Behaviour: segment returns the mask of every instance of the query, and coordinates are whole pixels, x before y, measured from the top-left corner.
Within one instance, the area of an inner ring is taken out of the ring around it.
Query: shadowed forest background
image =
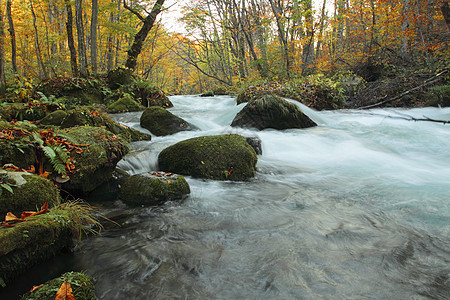
[[[182,4],[182,33],[169,32],[162,21],[171,10],[170,3],[166,3],[148,35],[136,63],[135,72],[155,86],[173,94],[193,94],[219,87],[243,87],[251,83],[296,80],[312,74],[324,74],[329,76],[351,72],[368,82],[374,81],[387,74],[397,76],[408,70],[414,72],[433,72],[448,67],[449,50],[448,46],[450,22],[449,2],[441,0],[326,0],[314,2],[309,0],[201,0]],[[2,0],[0,4],[0,79],[3,85],[24,85],[53,77],[103,74],[125,64],[128,51],[146,16],[150,13],[155,1],[103,0]]]

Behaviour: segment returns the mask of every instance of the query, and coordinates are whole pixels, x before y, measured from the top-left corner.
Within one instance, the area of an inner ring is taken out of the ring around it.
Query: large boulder
[[[299,107],[275,95],[266,95],[251,101],[238,113],[232,122],[231,126],[236,127],[249,127],[261,130],[268,128],[278,129],[279,130],[293,128],[306,128],[316,126],[317,124],[301,111]]]
[[[153,134],[158,136],[162,136],[169,135],[182,131],[194,130],[194,127],[184,120],[176,116],[162,107],[153,106],[146,109],[143,113],[140,119],[140,126],[148,130]]]
[[[186,195],[190,193],[190,188],[183,176],[171,173],[157,172],[150,172],[130,176],[125,181],[121,189],[119,196],[121,199],[128,203],[136,205],[159,205],[165,203],[166,201],[179,200],[183,199]]]
[[[31,291],[22,296],[21,300],[33,300],[37,299],[44,300],[54,300],[57,292],[64,282],[68,282],[72,290],[72,294],[75,295],[73,299],[92,300],[96,300],[95,289],[92,277],[83,273],[79,272],[67,272],[57,278],[51,280],[39,286],[31,292]],[[71,299],[67,297],[66,299]]]
[[[110,179],[117,164],[129,150],[129,146],[127,141],[102,128],[86,126],[79,126],[68,129],[65,133],[70,139],[80,145],[83,151],[79,153],[72,151],[70,155],[74,158],[75,169],[75,173],[70,176],[70,180],[62,185],[62,189],[78,193],[80,192],[85,193],[93,191],[94,189]]]
[[[1,187],[0,206],[0,217],[2,218],[7,212],[11,212],[16,215],[20,215],[21,211],[32,211],[41,206],[47,201],[50,208],[59,204],[59,191],[51,181],[36,175],[24,172],[11,172],[0,169],[0,182],[8,184],[12,188],[12,193]]]
[[[224,180],[245,180],[255,176],[255,168],[257,161],[257,156],[253,148],[247,142],[245,138],[239,135],[227,134],[228,135],[208,136],[194,138],[182,141],[163,150],[158,157],[159,168],[163,171],[209,179]]]
[[[73,245],[74,229],[76,224],[73,212],[69,210],[61,209],[52,210],[48,213],[38,215],[27,218],[25,222],[18,222],[12,227],[0,227],[0,287],[3,287],[18,275],[23,273],[31,267],[64,251],[69,251]]]

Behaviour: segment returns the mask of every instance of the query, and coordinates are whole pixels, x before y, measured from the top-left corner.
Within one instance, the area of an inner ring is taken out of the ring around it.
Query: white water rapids
[[[165,137],[153,137],[152,141],[133,143],[131,152],[117,165],[131,174],[156,170],[158,152],[176,142],[196,136],[236,133],[261,138],[263,154],[258,156],[257,177],[247,182],[225,182],[187,178],[191,188],[191,195],[182,203],[171,203],[159,208],[128,207],[119,200],[99,203],[107,215],[122,226],[110,225],[102,235],[86,239],[75,255],[76,267],[95,277],[98,299],[448,299],[450,289],[450,125],[428,122],[412,122],[397,118],[401,114],[445,120],[450,120],[450,109],[427,108],[405,110],[331,111],[317,112],[301,107],[320,125],[316,128],[260,131],[230,127],[231,120],[244,105],[236,106],[233,98],[226,96],[203,98],[196,96],[175,96],[170,98],[174,105],[170,111],[198,127],[199,131],[183,132]],[[140,112],[112,116],[118,121],[138,129]]]

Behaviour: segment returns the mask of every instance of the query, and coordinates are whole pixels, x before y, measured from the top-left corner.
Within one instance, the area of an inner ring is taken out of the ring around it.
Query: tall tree
[[[48,74],[42,58],[38,32],[37,25],[37,20],[36,15],[34,9],[32,0],[29,0],[30,6],[31,11],[33,19],[33,26],[35,34],[35,49],[36,55],[40,69],[40,70],[43,74],[44,78],[48,78]]]
[[[137,58],[141,52],[143,44],[156,19],[157,15],[162,11],[162,7],[165,0],[157,0],[154,5],[150,13],[145,18],[137,11],[131,7],[127,5],[126,0],[123,0],[124,6],[127,9],[137,16],[143,23],[141,28],[138,32],[134,37],[133,43],[127,53],[127,60],[125,66],[133,70],[135,69],[137,62]]]
[[[11,8],[12,4],[10,0],[8,0],[6,4],[7,10],[7,15],[9,27],[8,31],[9,31],[11,39],[11,59],[13,71],[15,73],[17,73],[16,49],[16,39],[14,25],[12,17]]]
[[[72,72],[73,77],[74,76],[78,76],[79,74],[77,60],[77,53],[75,47],[74,39],[73,34],[73,20],[72,7],[70,3],[70,0],[65,0],[67,15],[66,28],[68,41],[68,45],[70,53],[70,60]]]
[[[5,39],[4,26],[3,13],[1,9],[0,10],[0,85],[2,86],[6,84],[5,75],[5,54],[4,49]],[[0,0],[0,7],[2,7],[2,1]]]
[[[80,73],[81,76],[87,76],[88,74],[87,65],[86,46],[84,34],[84,30],[82,5],[82,0],[75,0],[76,23],[77,32],[78,50],[79,61]]]
[[[97,41],[97,37],[98,15],[98,0],[92,0],[92,4],[91,25],[90,33],[91,51],[91,65],[93,74],[97,74],[98,71],[97,66],[97,56],[98,50]]]

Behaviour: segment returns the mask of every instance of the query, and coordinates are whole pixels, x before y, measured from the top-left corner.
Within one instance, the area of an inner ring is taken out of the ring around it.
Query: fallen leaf
[[[168,180],[167,183],[170,184],[172,183]]]
[[[34,285],[30,291],[30,293],[32,293],[44,285],[43,284],[36,286],[35,287]]]
[[[40,211],[35,212],[31,212],[27,211],[26,212],[22,212],[21,217],[20,219],[23,220],[28,217],[29,217],[33,216],[47,213],[49,211],[48,206],[48,202],[45,202],[43,206],[42,206]]]
[[[75,296],[72,293],[72,289],[70,284],[68,281],[64,281],[63,283],[57,292],[55,298],[55,300],[75,300]]]
[[[5,217],[5,222],[17,221],[21,221],[20,219],[15,216],[15,215],[10,212],[9,211]]]

